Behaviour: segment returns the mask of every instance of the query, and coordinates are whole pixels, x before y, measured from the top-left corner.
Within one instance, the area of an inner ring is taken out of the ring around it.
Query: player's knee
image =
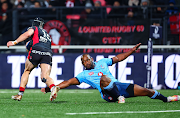
[[[134,86],[134,95],[137,96],[146,96],[152,93],[151,92],[149,89],[148,89],[140,86],[136,84]]]
[[[47,79],[43,78],[42,81],[44,83],[46,83]]]
[[[144,93],[148,93],[150,91],[146,88],[142,88],[142,90]]]
[[[149,89],[145,88],[142,89],[142,90],[144,94],[144,95],[149,96],[151,96],[155,93]]]

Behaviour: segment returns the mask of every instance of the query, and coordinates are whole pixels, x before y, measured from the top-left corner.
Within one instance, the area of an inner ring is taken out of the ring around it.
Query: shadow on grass
[[[53,101],[51,102],[45,102],[43,103],[47,103],[58,104],[67,103],[69,101]]]
[[[6,97],[8,98],[3,97],[3,98],[0,97],[1,100],[6,99],[11,99],[11,97]]]

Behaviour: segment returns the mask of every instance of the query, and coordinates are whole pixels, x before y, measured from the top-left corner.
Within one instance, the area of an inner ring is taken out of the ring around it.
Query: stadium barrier
[[[106,48],[111,49],[120,49],[131,48],[135,46],[136,45],[62,45],[58,46],[52,46],[52,49],[59,49],[59,53],[63,53],[63,49],[108,49]],[[180,49],[180,45],[153,45],[153,49]],[[25,48],[25,46],[13,46],[8,48],[7,46],[0,46],[1,51],[3,49],[17,49],[24,50]],[[142,45],[141,44],[140,49],[146,49],[148,48],[147,45]]]

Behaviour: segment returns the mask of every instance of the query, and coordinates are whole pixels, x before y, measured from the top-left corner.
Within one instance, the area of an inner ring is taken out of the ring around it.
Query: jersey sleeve
[[[79,73],[75,78],[79,81],[80,84],[85,81],[82,80],[84,80],[84,76],[85,77],[83,72]]]
[[[112,66],[112,62],[113,62],[112,58],[104,58],[99,61],[101,61],[105,63],[109,66]]]

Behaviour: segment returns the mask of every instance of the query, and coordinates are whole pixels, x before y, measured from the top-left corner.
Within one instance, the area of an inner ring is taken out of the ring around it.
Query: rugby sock
[[[25,88],[23,87],[19,87],[19,91],[18,95],[23,95],[23,94],[25,90]]]
[[[158,92],[159,91],[154,90],[155,92],[153,96],[150,98],[154,99],[158,99],[164,101],[162,102],[167,102],[167,97],[164,96]]]
[[[105,92],[111,96],[112,97],[116,99],[120,96],[120,92],[119,92],[117,87],[114,82],[111,81],[109,85],[105,87],[104,88]]]
[[[49,87],[52,92],[51,88],[52,90],[52,87],[56,86],[53,84],[52,83]]]

